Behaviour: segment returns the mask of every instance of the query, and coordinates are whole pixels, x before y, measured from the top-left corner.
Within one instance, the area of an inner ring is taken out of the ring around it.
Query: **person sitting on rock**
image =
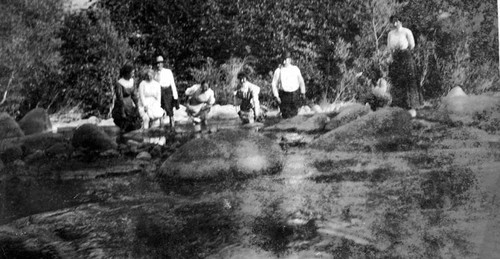
[[[240,118],[244,124],[248,123],[252,123],[254,121],[259,121],[262,119],[259,98],[260,89],[257,85],[250,83],[247,79],[247,75],[243,72],[239,72],[237,78],[241,84],[238,90],[234,94],[234,104]]]
[[[154,74],[153,69],[149,68],[143,72],[144,79],[139,85],[139,111],[143,120],[143,129],[147,129],[151,126],[159,126],[160,120],[165,114],[165,112],[161,106],[161,89],[160,85],[157,81],[153,80]]]
[[[192,119],[195,124],[201,123],[202,127],[207,125],[207,117],[209,112],[211,108],[215,103],[215,96],[213,90],[209,88],[209,84],[204,80],[200,84],[196,84],[186,89],[185,94],[187,97],[186,112]]]

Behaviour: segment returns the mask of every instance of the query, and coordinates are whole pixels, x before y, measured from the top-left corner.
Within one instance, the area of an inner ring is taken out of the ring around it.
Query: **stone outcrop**
[[[52,130],[52,125],[49,118],[48,114],[46,110],[42,108],[35,108],[27,113],[18,123],[20,127],[23,131],[25,135],[29,135],[37,133],[40,133]]]
[[[328,151],[338,150],[345,151],[365,150],[367,148],[370,150],[384,150],[397,149],[399,145],[403,145],[411,140],[411,128],[412,126],[410,114],[402,108],[384,108],[368,114],[360,118],[333,130],[321,136],[311,143],[311,147]]]
[[[326,124],[325,129],[326,130],[332,130],[357,119],[371,112],[371,110],[369,106],[363,105],[358,103],[354,103],[352,104],[341,108],[339,114],[334,117]]]
[[[116,142],[111,139],[102,129],[97,126],[93,124],[83,124],[76,129],[73,134],[72,140],[72,144],[74,148],[79,148],[90,151],[104,151],[117,148]]]
[[[14,119],[8,114],[4,112],[3,112],[1,113],[0,114],[0,140],[5,139],[19,137],[21,137],[25,135],[22,130]]]
[[[282,151],[277,143],[264,136],[253,132],[241,130],[225,130],[213,134],[208,138],[200,138],[191,140],[182,146],[163,163],[159,171],[159,176],[168,179],[175,178],[188,180],[210,180],[223,178],[244,177],[261,174],[277,173],[281,168],[283,161],[283,156]]]
[[[326,114],[322,113],[318,113],[311,115],[298,115],[294,117],[284,120],[272,126],[265,128],[265,130],[276,131],[285,131],[308,132],[316,132],[323,131],[329,120],[329,118]]]
[[[447,114],[449,118],[452,122],[468,126],[477,126],[482,129],[492,132],[500,130],[500,97],[485,95],[467,95],[459,88],[453,88],[445,98],[443,98],[440,106],[438,112]]]

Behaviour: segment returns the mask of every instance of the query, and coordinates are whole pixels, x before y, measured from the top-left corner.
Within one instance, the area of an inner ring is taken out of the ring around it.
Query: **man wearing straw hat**
[[[161,99],[162,108],[165,110],[166,114],[169,118],[170,123],[170,127],[173,129],[175,125],[173,114],[174,115],[173,108],[179,109],[178,94],[173,75],[172,71],[170,69],[164,68],[164,60],[162,56],[157,56],[155,66],[155,74],[154,79],[160,84],[161,88],[161,92],[162,100]],[[165,118],[161,121],[163,122]]]

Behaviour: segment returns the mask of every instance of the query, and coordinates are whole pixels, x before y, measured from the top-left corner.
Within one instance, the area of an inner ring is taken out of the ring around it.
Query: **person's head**
[[[201,85],[201,89],[203,93],[204,92],[208,90],[209,88],[209,83],[205,80],[203,80],[200,85]]]
[[[155,62],[155,67],[158,68],[163,68],[164,66],[164,58],[160,55],[156,57]]]
[[[133,66],[129,64],[124,64],[120,70],[120,78],[123,78],[127,80],[133,77],[133,73],[134,71]]]
[[[292,57],[290,52],[289,51],[285,51],[282,55],[282,58],[281,59],[283,63],[283,65],[287,66],[287,65],[291,64]]]
[[[392,15],[389,20],[391,24],[392,27],[396,28],[402,26],[402,23],[399,16],[395,15]]]
[[[237,74],[237,78],[241,83],[245,83],[243,82],[247,81],[247,76],[245,72],[242,71]]]
[[[154,71],[153,69],[148,67],[149,68],[145,68],[143,72],[143,76],[144,80],[149,81],[151,81],[154,77]]]

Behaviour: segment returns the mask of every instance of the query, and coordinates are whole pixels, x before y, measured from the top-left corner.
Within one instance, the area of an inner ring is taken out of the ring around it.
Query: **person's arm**
[[[214,91],[210,89],[206,91],[210,91],[209,96],[209,100],[208,98],[207,105],[208,107],[212,107],[214,105],[216,100],[215,99]]]
[[[411,30],[407,29],[406,30],[406,37],[409,45],[408,46],[409,50],[411,50],[415,47],[415,43],[413,35]]]
[[[259,102],[260,87],[256,86],[255,86],[253,90],[253,94],[254,110],[255,116],[257,119],[260,115],[260,100]]]
[[[161,100],[161,87],[159,83],[158,83],[156,87],[155,86],[156,90],[155,93],[155,97],[159,103],[160,101],[161,103],[162,98]]]
[[[140,108],[144,108],[144,110],[146,110],[145,103],[145,95],[144,82],[141,82],[139,85],[139,106]]]
[[[186,89],[185,94],[187,96],[191,96],[197,91],[200,86],[200,85],[195,84],[195,85],[192,86]]]
[[[123,89],[120,83],[116,82],[115,83],[115,95],[116,97],[115,102],[120,105],[120,112],[123,118],[124,116],[125,118],[125,109],[123,103]]]
[[[172,95],[174,100],[178,100],[178,93],[175,82],[173,74],[171,70],[167,70],[169,71],[170,84],[172,91]]]
[[[237,113],[239,113],[240,109],[241,101],[239,97],[238,99],[237,93],[238,95],[238,91],[234,91],[233,96],[233,103],[235,107]]]
[[[277,69],[276,69],[273,77],[272,84],[272,91],[273,95],[277,100],[280,104],[281,102],[278,91],[278,84],[280,80],[280,68],[279,68]]]
[[[299,85],[300,93],[303,95],[305,95],[306,90],[305,88],[305,84],[302,74],[301,76],[301,72],[299,68],[297,66],[296,72],[297,70],[297,74]]]

